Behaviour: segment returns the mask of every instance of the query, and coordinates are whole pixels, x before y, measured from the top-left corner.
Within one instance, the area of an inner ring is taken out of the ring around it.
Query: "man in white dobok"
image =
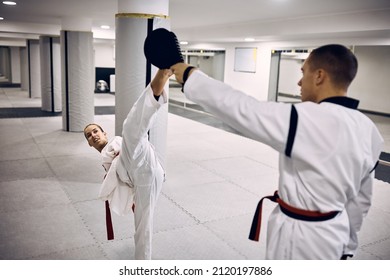
[[[183,91],[187,98],[198,104],[246,136],[269,145],[280,153],[279,168],[280,174],[278,192],[268,198],[278,203],[270,216],[268,223],[266,259],[344,259],[348,256],[353,256],[358,248],[358,233],[361,228],[364,217],[370,208],[375,168],[379,158],[383,141],[381,136],[373,122],[357,110],[358,100],[347,97],[347,89],[357,73],[357,59],[349,49],[340,45],[326,45],[312,51],[302,68],[303,77],[297,84],[301,87],[302,103],[290,104],[271,102],[261,102],[219,81],[212,79],[199,70],[184,63],[177,63],[171,67],[178,81],[183,84]],[[257,241],[260,230],[259,218],[261,214],[261,202],[259,204],[249,238]]]

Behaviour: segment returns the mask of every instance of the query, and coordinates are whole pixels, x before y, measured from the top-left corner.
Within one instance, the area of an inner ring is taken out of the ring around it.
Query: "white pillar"
[[[39,40],[36,40],[31,39],[27,40],[28,55],[28,59],[29,87],[29,97],[32,98],[41,98],[41,82],[40,61]]]
[[[149,1],[139,0],[118,0],[118,13],[116,16],[116,43],[115,48],[116,52],[115,89],[115,114],[116,118],[115,127],[115,131],[116,135],[121,135],[123,123],[133,105],[155,74],[157,70],[152,64],[147,65],[143,50],[144,42],[148,33],[155,29],[162,27],[170,30],[170,23],[168,15],[169,7],[169,0],[153,0]],[[168,106],[164,106],[160,111],[155,124],[149,134],[150,140],[153,144],[161,157],[160,160],[164,165],[166,141],[167,127]],[[166,92],[169,91],[168,83],[165,88]]]
[[[10,81],[14,84],[19,84],[21,83],[20,70],[20,52],[19,47],[10,47],[11,65],[11,74],[12,80]]]
[[[20,66],[21,74],[20,72],[21,80],[21,90],[28,91],[29,89],[29,84],[28,79],[29,75],[28,70],[28,56],[27,47],[21,47],[20,50]]]
[[[91,21],[87,19],[80,19],[68,18],[63,20],[61,34],[61,61],[62,75],[61,79],[62,83],[62,105],[63,127],[65,131],[81,132],[87,124],[92,123],[94,118],[94,71],[93,48],[93,35],[91,31]],[[78,31],[67,31],[69,30],[80,30]]]
[[[4,78],[8,80],[8,82],[11,82],[11,76],[9,61],[10,63],[10,52],[9,47],[1,47],[0,45],[0,74],[5,77]]]
[[[50,112],[59,112],[62,110],[61,93],[61,76],[60,53],[60,37],[40,36],[40,48],[41,70],[42,103],[42,110]]]

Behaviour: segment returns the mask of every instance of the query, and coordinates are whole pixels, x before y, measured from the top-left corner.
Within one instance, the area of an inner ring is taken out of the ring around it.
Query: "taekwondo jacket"
[[[183,86],[186,97],[200,105],[246,136],[271,146],[280,153],[279,164],[279,184],[278,188],[280,199],[297,208],[321,212],[340,211],[338,216],[328,221],[315,223],[292,219],[283,214],[277,205],[269,219],[268,226],[266,259],[339,259],[342,254],[354,254],[358,246],[357,234],[361,227],[363,218],[371,205],[372,187],[375,167],[380,155],[383,139],[371,120],[356,110],[358,101],[347,97],[336,97],[325,100],[319,104],[311,102],[303,102],[295,105],[275,102],[261,102],[219,81],[213,79],[196,69]]]

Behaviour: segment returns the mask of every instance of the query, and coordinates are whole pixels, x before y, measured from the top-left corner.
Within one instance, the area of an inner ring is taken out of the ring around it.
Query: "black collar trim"
[[[352,109],[357,109],[359,102],[360,101],[349,97],[343,96],[336,96],[334,97],[330,97],[323,100],[319,103],[326,102],[328,102],[343,106]]]

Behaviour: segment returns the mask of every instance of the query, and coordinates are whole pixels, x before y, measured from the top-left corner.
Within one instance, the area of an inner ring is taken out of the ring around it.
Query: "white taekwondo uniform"
[[[99,196],[102,200],[108,200],[112,211],[119,215],[124,215],[130,212],[133,202],[135,203],[134,215],[135,225],[135,259],[151,259],[154,209],[165,178],[165,172],[158,159],[157,153],[152,145],[148,140],[148,132],[151,127],[159,109],[163,104],[167,103],[167,97],[164,91],[157,102],[149,83],[134,105],[123,124],[122,137],[116,136],[105,146],[101,153],[103,162],[103,166],[107,172],[100,191]]]
[[[303,102],[295,105],[272,102],[261,102],[219,81],[212,79],[197,69],[191,75],[186,82],[183,90],[187,98],[198,104],[246,136],[266,144],[280,152],[279,165],[279,181],[278,192],[281,199],[288,204],[296,208],[321,212],[340,211],[334,218],[324,221],[306,221],[290,217],[283,213],[279,204],[271,213],[268,223],[266,259],[339,259],[344,254],[354,254],[358,246],[357,235],[361,227],[363,218],[368,211],[371,204],[372,188],[375,167],[378,161],[383,140],[375,125],[365,116],[356,109],[358,101],[347,97],[330,98],[318,104],[311,102]]]

